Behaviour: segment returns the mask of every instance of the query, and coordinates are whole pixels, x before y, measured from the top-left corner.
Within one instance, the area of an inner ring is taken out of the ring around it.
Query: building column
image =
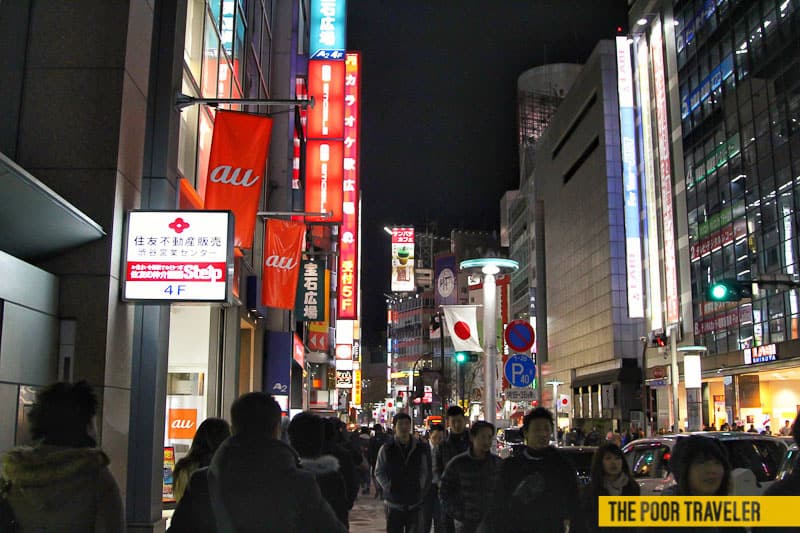
[[[170,317],[170,305],[150,305],[136,304],[134,322],[131,387],[126,515],[128,531],[165,531],[165,522],[162,518],[162,480]],[[147,117],[142,185],[141,208],[175,210],[177,195],[177,157],[180,116],[174,107],[175,89],[181,83],[186,20],[186,1],[155,2],[148,88]]]

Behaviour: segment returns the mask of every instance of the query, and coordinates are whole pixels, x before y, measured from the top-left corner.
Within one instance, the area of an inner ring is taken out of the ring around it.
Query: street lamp
[[[512,273],[519,269],[519,265],[517,261],[504,258],[480,258],[467,260],[460,262],[460,270],[483,275],[483,298],[484,302],[483,311],[484,354],[484,419],[494,425],[496,421],[496,368],[497,352],[496,311],[496,275],[501,274]]]
[[[553,428],[553,440],[558,442],[557,432],[558,430],[558,396],[557,392],[558,390],[558,386],[565,383],[557,380],[553,380],[546,383],[553,386],[553,396],[554,416],[555,420]]]

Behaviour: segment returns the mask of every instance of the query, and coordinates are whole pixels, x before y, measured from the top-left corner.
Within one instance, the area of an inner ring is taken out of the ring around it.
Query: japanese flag
[[[445,315],[445,319],[454,347],[455,351],[483,352],[480,343],[477,329],[476,306],[442,306]]]

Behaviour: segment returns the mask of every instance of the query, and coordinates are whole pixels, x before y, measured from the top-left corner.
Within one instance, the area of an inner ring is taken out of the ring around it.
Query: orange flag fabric
[[[294,309],[296,292],[300,269],[300,260],[305,234],[305,223],[268,219],[266,225],[262,279],[262,302],[265,306],[290,310]]]
[[[235,217],[235,246],[242,248],[252,248],[256,220],[266,168],[267,156],[270,142],[272,122],[270,118],[238,112],[218,110],[216,114],[209,161],[209,170],[205,196],[205,210],[232,210]]]

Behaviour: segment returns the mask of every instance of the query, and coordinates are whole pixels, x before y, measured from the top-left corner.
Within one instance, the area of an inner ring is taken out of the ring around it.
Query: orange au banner
[[[305,233],[305,224],[298,222],[268,219],[266,225],[264,252],[264,260],[262,278],[262,302],[264,306],[293,310],[295,305],[296,290],[300,269],[300,259]]]
[[[235,246],[242,248],[252,248],[255,225],[266,168],[267,155],[269,147],[272,123],[270,118],[238,112],[217,110],[215,120],[208,169],[208,181],[205,194],[205,210],[232,210],[235,217]]]

